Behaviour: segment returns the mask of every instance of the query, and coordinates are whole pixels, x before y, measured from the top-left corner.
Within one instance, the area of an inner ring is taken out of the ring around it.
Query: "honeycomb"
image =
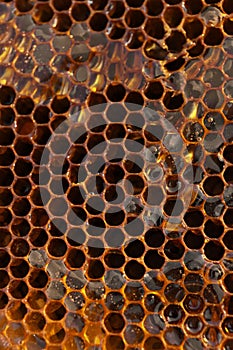
[[[0,0],[0,333],[0,350],[102,350],[176,350],[233,350],[233,88],[233,0]]]

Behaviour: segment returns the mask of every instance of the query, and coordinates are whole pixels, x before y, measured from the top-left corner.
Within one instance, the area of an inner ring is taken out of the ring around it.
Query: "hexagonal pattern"
[[[0,349],[53,350],[103,349],[112,350],[233,349],[233,275],[232,271],[233,229],[233,41],[233,0],[53,0],[49,1],[3,0],[0,4],[0,318]]]

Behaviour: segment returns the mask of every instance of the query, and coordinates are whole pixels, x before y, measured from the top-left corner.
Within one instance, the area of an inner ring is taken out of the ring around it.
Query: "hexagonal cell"
[[[165,33],[164,25],[162,20],[158,18],[151,18],[146,21],[145,28],[146,33],[150,36],[156,39],[161,39],[164,37]]]
[[[222,14],[220,10],[216,7],[212,6],[207,6],[209,7],[204,8],[201,14],[201,16],[203,19],[205,23],[205,24],[210,25],[218,25],[221,20],[222,16]]]
[[[144,336],[142,328],[136,325],[128,325],[125,330],[124,332],[124,336],[127,343],[131,345],[136,345],[140,344],[143,340]]]
[[[104,30],[107,24],[107,18],[105,14],[101,13],[94,13],[96,14],[92,15],[89,21],[90,26],[93,31],[99,32]]]
[[[28,260],[29,258],[29,261],[32,266],[38,267],[42,268],[41,267],[45,266],[47,259],[47,255],[45,251],[37,250],[35,249],[31,251]]]
[[[64,11],[69,9],[72,3],[71,0],[67,0],[64,4],[64,2],[60,0],[53,0],[52,3],[53,3],[53,7],[58,11]]]
[[[54,14],[52,9],[49,4],[40,4],[40,3],[36,5],[34,11],[34,20],[39,23],[42,23],[49,22],[52,18]]]
[[[60,12],[62,13],[57,13],[55,18],[54,21],[54,27],[58,33],[63,33],[67,32],[70,28],[72,24],[72,22],[70,16],[66,13]]]
[[[42,331],[45,326],[46,322],[45,318],[41,313],[37,312],[33,312],[29,314],[28,314],[25,321],[28,325],[29,330],[33,331],[34,332],[38,332]]]
[[[181,22],[183,17],[183,13],[180,7],[178,6],[173,6],[171,7],[167,7],[164,13],[164,18],[167,24],[172,28],[174,28],[178,26]]]
[[[202,35],[203,31],[203,25],[201,20],[197,18],[194,18],[190,17],[185,20],[183,27],[185,31],[188,38],[190,39],[194,39]]]

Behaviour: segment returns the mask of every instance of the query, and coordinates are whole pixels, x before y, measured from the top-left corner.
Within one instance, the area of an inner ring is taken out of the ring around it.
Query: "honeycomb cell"
[[[0,103],[3,105],[10,105],[14,102],[16,95],[15,91],[12,87],[8,86],[1,86],[0,89]]]
[[[223,40],[223,34],[220,28],[208,27],[205,33],[204,39],[204,43],[209,46],[213,46],[220,45]]]
[[[127,299],[131,301],[135,301],[142,300],[144,296],[144,289],[141,283],[137,282],[128,282],[124,290],[125,295]]]
[[[227,142],[231,142],[232,140],[232,124],[228,124],[230,125],[226,125],[226,126],[223,133],[224,137]]]
[[[28,12],[33,8],[33,4],[30,0],[28,1],[29,0],[26,0],[22,1],[16,1],[16,8],[17,8],[19,12],[23,13]]]
[[[222,201],[215,198],[213,198],[211,199],[206,200],[206,202],[204,206],[204,209],[207,214],[212,217],[219,217],[219,215],[221,215],[224,209],[224,204],[221,202]]]
[[[55,322],[50,322],[52,323],[48,323],[45,327],[45,329],[44,331],[47,336],[48,341],[53,344],[58,344],[62,342],[65,336],[65,331],[63,327],[57,323]]]
[[[209,152],[216,153],[220,150],[224,143],[222,138],[221,135],[220,135],[216,133],[210,133],[205,137],[204,141],[204,145],[205,149]]]
[[[46,273],[43,270],[39,269],[34,269],[31,273],[29,277],[29,284],[34,288],[44,288],[46,285],[48,281],[48,277]]]
[[[23,325],[19,323],[15,322],[11,322],[13,323],[9,324],[6,330],[6,335],[7,333],[8,338],[10,338],[13,344],[17,345],[21,343],[24,340],[25,336],[25,330]]]
[[[144,52],[147,57],[154,60],[161,60],[161,61],[165,60],[168,54],[168,51],[160,46],[157,42],[149,39],[150,40],[147,40],[144,46]]]
[[[97,279],[101,278],[104,274],[104,268],[103,263],[99,260],[93,260],[95,259],[91,260],[88,267],[88,271],[87,272],[89,277],[93,279]]]
[[[106,340],[106,349],[110,350],[111,349],[115,350],[120,349],[118,350],[123,350],[125,347],[124,343],[120,336],[113,335],[109,335]]]
[[[232,167],[229,166],[225,171],[224,174],[224,178],[226,182],[232,184],[233,179],[232,178]]]
[[[177,30],[178,31],[173,30],[171,34],[166,40],[166,44],[169,50],[173,53],[177,53],[182,51],[183,47],[184,46],[186,41],[185,37],[183,33]]]
[[[29,156],[33,149],[33,145],[30,139],[25,137],[18,137],[14,144],[14,148],[17,155],[22,156]]]
[[[145,271],[145,267],[137,261],[136,260],[132,260],[126,264],[125,268],[125,272],[128,278],[136,280],[137,279],[141,279],[144,275]]]
[[[90,26],[93,31],[100,32],[104,30],[106,26],[108,21],[106,15],[103,13],[98,12],[91,16],[91,17],[89,22]]]
[[[93,300],[100,300],[104,294],[105,292],[105,288],[101,281],[92,281],[87,284],[85,290],[87,297]]]
[[[184,317],[184,312],[182,308],[178,305],[171,304],[164,310],[164,314],[165,318],[169,324],[179,324],[182,320]]]
[[[230,163],[232,164],[233,162],[232,155],[231,150],[232,152],[232,146],[230,145],[228,146],[224,149],[223,157],[224,155],[225,160],[226,160]]]
[[[216,131],[221,130],[223,125],[224,125],[224,121],[222,115],[218,112],[210,112],[206,114],[204,121],[204,123],[207,129],[212,131]]]
[[[91,303],[86,307],[85,312],[89,321],[94,322],[98,322],[102,320],[103,318],[104,312],[102,304],[94,303],[95,302]]]
[[[184,241],[187,247],[191,249],[198,249],[202,247],[204,243],[204,237],[201,231],[195,230],[189,230],[185,233],[184,240]]]
[[[81,230],[71,229],[67,234],[67,239],[68,243],[72,246],[79,246],[85,242],[86,236],[85,238],[85,233]]]
[[[216,240],[212,240],[212,241],[207,242],[204,247],[204,251],[207,258],[212,261],[216,261],[221,260],[224,254],[224,248],[221,243]]]
[[[207,195],[211,196],[215,196],[221,194],[224,188],[224,184],[221,179],[217,176],[212,176],[205,179],[203,184],[203,188]]]
[[[148,15],[152,16],[156,16],[160,14],[163,10],[164,6],[162,0],[158,0],[156,3],[156,4],[152,1],[154,0],[147,0],[146,3],[146,7]]]
[[[56,14],[56,17],[54,22],[54,26],[57,31],[58,32],[62,33],[67,32],[70,28],[72,24],[72,22],[70,16],[66,13],[60,13]]]
[[[198,271],[202,269],[204,265],[204,261],[202,256],[201,256],[200,252],[196,251],[198,252],[193,251],[195,252],[188,252],[185,254],[184,263],[188,270],[194,271]]]
[[[204,292],[204,296],[208,303],[215,304],[219,304],[222,300],[224,293],[221,287],[216,284],[210,284],[205,288]]]
[[[232,250],[232,245],[231,240],[233,232],[232,230],[230,230],[226,232],[223,238],[223,242],[226,247],[231,250]]]
[[[183,206],[183,202],[174,198],[171,198],[167,200],[164,206],[164,212],[169,216],[179,216],[182,212],[184,207]]]
[[[79,4],[75,4],[72,8],[72,16],[75,20],[79,22],[83,22],[83,21],[87,20],[90,14],[90,12],[89,7],[85,4],[81,3]]]
[[[119,333],[123,330],[125,323],[124,319],[121,314],[112,312],[106,317],[104,322],[107,329],[109,331],[112,333]]]
[[[1,229],[1,234],[0,245],[1,247],[5,247],[10,243],[11,239],[11,235],[9,231],[5,229]]]
[[[128,325],[125,330],[124,332],[124,336],[127,343],[131,345],[135,345],[140,344],[143,340],[144,336],[142,328],[136,325]]]
[[[231,98],[232,96],[232,80],[230,80],[225,84],[224,89],[224,91],[227,97]]]
[[[123,23],[119,23],[109,26],[109,38],[113,40],[115,40],[119,39],[123,37],[125,33],[125,28]],[[130,41],[128,41],[128,47],[132,49],[134,49],[139,48],[142,44],[143,33],[135,34],[133,32],[133,34]]]
[[[66,292],[66,290],[64,286],[61,282],[56,281],[52,281],[49,285],[47,289],[47,295],[50,299],[55,300],[59,300],[63,298]],[[50,309],[53,310],[53,308]],[[55,308],[56,310],[56,307]]]
[[[28,285],[23,281],[17,280],[13,280],[9,285],[9,292],[12,296],[13,298],[17,299],[21,299],[25,298],[28,293]]]
[[[27,309],[24,304],[20,301],[14,301],[10,303],[9,302],[7,309],[7,314],[9,318],[15,321],[19,321],[23,320],[24,317],[27,313]]]
[[[138,323],[142,321],[144,317],[144,312],[142,306],[139,304],[133,303],[135,304],[129,304],[126,308],[124,312],[124,314],[126,318],[127,321],[131,322]]]
[[[39,4],[41,3],[37,3],[34,9],[34,20],[39,23],[44,23],[49,22],[52,18],[54,14],[52,9],[49,4],[45,3]]]
[[[33,54],[35,61],[39,64],[48,64],[52,57],[52,52],[49,44],[42,44],[38,46],[37,46],[34,51]]]
[[[207,220],[204,227],[204,231],[207,236],[211,238],[218,238],[223,234],[224,230],[224,228],[221,222],[217,220],[213,220],[209,219],[210,220]]]
[[[197,18],[187,18],[185,22],[183,27],[185,31],[188,38],[190,39],[194,39],[198,37],[202,34],[203,30],[203,25],[201,21]]]
[[[68,111],[69,107],[70,107],[70,103],[68,98],[66,97],[60,96],[56,96],[53,100],[51,106],[54,112],[58,114],[62,114]]]
[[[193,293],[200,292],[202,290],[204,283],[204,281],[202,277],[197,274],[193,273],[189,273],[185,278],[184,283],[185,287],[189,292]]]
[[[230,18],[226,18],[223,25],[223,28],[225,32],[226,33],[230,35],[232,35],[233,31],[232,24],[232,22]]]
[[[18,16],[16,19],[16,24],[19,29],[23,32],[30,32],[33,28],[34,30],[35,24],[31,15],[32,14],[23,14],[25,15]]]
[[[144,343],[144,348],[147,350],[148,350],[154,347],[158,349],[159,350],[163,350],[165,349],[164,346],[163,342],[159,339],[160,338],[155,336],[153,337],[148,337]]]
[[[213,68],[208,70],[207,70],[204,77],[204,82],[210,86],[214,88],[215,87],[219,87],[224,81],[224,77],[222,73],[219,69],[215,69]]]
[[[180,108],[183,104],[184,103],[184,99],[182,93],[175,94],[172,92],[167,92],[164,97],[163,100],[164,106],[169,110],[176,110]]]
[[[182,265],[178,262],[177,263],[173,262],[167,262],[164,267],[163,271],[167,279],[171,281],[177,281],[181,279],[184,273],[184,269]]]
[[[181,328],[177,327],[173,326],[175,327],[168,327],[166,331],[165,332],[165,339],[169,345],[180,346],[184,339],[184,334]]]
[[[49,205],[49,209],[52,214],[52,215],[59,216],[59,217],[64,215],[68,209],[66,201],[63,199],[59,198],[55,199],[57,198],[53,199],[52,199]]]
[[[160,256],[158,252],[155,250],[147,250],[149,251],[145,254],[144,261],[147,267],[155,269],[160,269],[163,265],[165,260],[164,257]]]
[[[145,28],[146,33],[150,36],[156,39],[161,39],[164,37],[165,33],[164,25],[162,20],[158,18],[151,18],[146,21]]]
[[[14,110],[10,107],[0,108],[0,125],[5,126],[11,126],[15,119],[15,114]]]
[[[125,260],[124,255],[119,251],[116,250],[114,251],[115,250],[111,251],[107,254],[105,256],[104,260],[106,265],[111,268],[119,268],[124,265]]]
[[[199,295],[193,294],[188,294],[185,298],[183,302],[184,307],[186,311],[190,314],[194,314],[199,313],[203,310],[204,305],[204,301],[203,300]]]
[[[216,281],[214,280],[218,280],[222,277],[223,273],[221,266],[217,265],[214,265],[210,267],[209,273],[209,277],[210,279]]]
[[[72,249],[68,252],[67,259],[67,265],[68,263],[71,268],[79,268],[83,265],[85,261],[85,257],[83,252],[80,250],[76,249]]]
[[[58,301],[51,301],[46,307],[45,311],[47,315],[51,320],[55,321],[59,321],[65,316],[66,310],[64,306]]]
[[[124,2],[115,1],[111,1],[108,8],[108,12],[107,12],[109,17],[113,19],[121,18],[123,15],[125,11],[125,7]],[[101,3],[102,5],[102,2]]]
[[[31,134],[34,128],[33,122],[30,118],[26,118],[22,117],[24,118],[19,118],[17,121],[16,132],[20,135],[26,135]]]
[[[6,293],[2,291],[0,291],[0,309],[4,309],[8,303],[8,297]]]
[[[55,238],[51,240],[48,246],[48,251],[50,255],[56,257],[60,257],[66,254],[67,247],[65,243],[62,239]]]
[[[183,255],[185,250],[184,247],[180,241],[176,239],[175,239],[166,243],[165,248],[164,246],[164,251],[167,257],[172,260],[176,260],[180,259]]]
[[[31,291],[28,296],[27,299],[28,302],[31,308],[35,310],[38,310],[44,306],[46,302],[46,298],[45,294],[41,291]]]
[[[228,0],[224,0],[222,6],[223,6],[223,10],[228,14],[231,14],[233,11],[232,3]]]
[[[71,330],[72,331],[76,331],[81,332],[84,326],[84,322],[83,318],[79,315],[77,315],[74,313],[68,313],[66,317],[65,323],[66,323],[67,328]]]
[[[202,225],[204,218],[204,217],[201,211],[196,210],[192,210],[185,213],[184,219],[186,223],[189,227],[200,227]]]
[[[146,97],[151,100],[156,100],[161,98],[163,94],[164,90],[163,86],[160,81],[155,81],[153,82],[149,82],[149,83],[145,89],[145,93],[144,91]]]
[[[59,0],[55,0],[51,3],[53,3],[53,7],[58,11],[64,11],[69,9],[71,5],[71,1],[69,0],[68,0],[64,3],[63,1]]]
[[[188,317],[185,322],[185,328],[187,332],[191,335],[199,335],[202,330],[204,325],[200,317],[196,316],[188,316]]]
[[[231,49],[231,38],[226,38],[223,45],[224,49],[227,53],[231,54],[232,50]]]
[[[10,265],[10,270],[12,274],[15,278],[23,278],[28,275],[29,270],[29,266],[27,262],[23,259],[13,259]]]
[[[164,18],[167,24],[172,28],[178,27],[181,22],[183,17],[183,13],[180,7],[176,6],[171,6],[173,7],[167,7],[164,13]]]

